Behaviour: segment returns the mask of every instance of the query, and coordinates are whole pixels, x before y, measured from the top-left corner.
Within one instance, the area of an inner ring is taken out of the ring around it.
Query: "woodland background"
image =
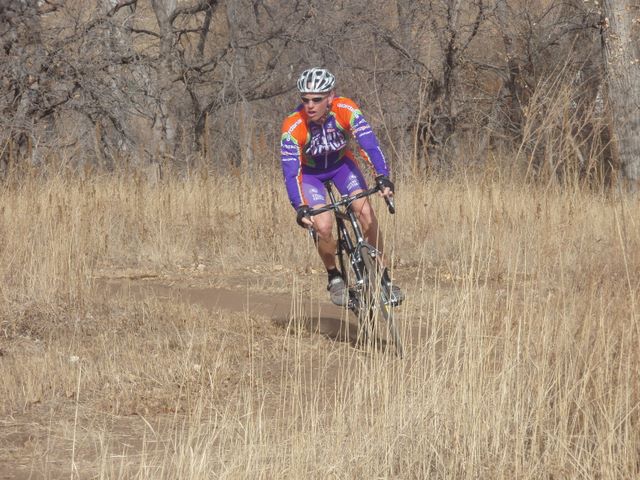
[[[624,178],[633,186],[639,177],[640,71],[637,39],[640,19],[640,5],[635,1],[551,0],[475,0],[386,1],[169,0],[0,0],[0,154],[2,171],[26,165],[115,169],[124,165],[142,166],[160,174],[166,166],[184,173],[197,166],[224,168],[244,162],[251,168],[277,164],[281,120],[296,104],[295,80],[304,67],[321,66],[331,69],[338,78],[338,93],[350,96],[360,103],[399,172],[447,171],[458,166],[481,165],[496,159],[525,177],[563,180],[572,179],[605,186]]]

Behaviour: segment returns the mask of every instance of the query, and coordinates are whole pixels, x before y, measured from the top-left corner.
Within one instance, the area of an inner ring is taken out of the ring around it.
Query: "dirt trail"
[[[349,320],[348,311],[332,304],[327,300],[318,301],[307,297],[303,300],[295,297],[290,293],[261,293],[247,289],[219,287],[197,287],[171,282],[170,284],[157,280],[148,280],[110,279],[101,281],[108,290],[114,293],[128,293],[139,300],[151,296],[161,299],[174,300],[199,306],[210,311],[225,310],[236,312],[244,312],[269,318],[276,324],[285,328],[289,322],[293,312],[304,317],[307,329],[332,339],[347,340],[354,344],[357,336],[357,328]]]
[[[222,311],[238,312],[273,323],[265,331],[271,333],[263,338],[265,351],[273,352],[274,341],[290,328],[292,318],[311,334],[312,338],[303,340],[305,353],[316,352],[308,357],[296,386],[302,398],[312,398],[316,407],[322,411],[329,411],[335,403],[335,392],[338,385],[343,396],[350,387],[344,368],[346,355],[370,355],[365,351],[354,350],[358,333],[357,323],[347,310],[332,305],[322,290],[300,291],[292,287],[290,293],[266,293],[268,288],[241,286],[243,279],[235,278],[229,282],[239,281],[237,285],[224,287],[192,284],[187,278],[104,278],[96,279],[98,289],[108,296],[120,296],[142,302],[155,299],[198,306],[215,315]],[[100,467],[96,462],[95,438],[107,438],[109,452],[125,452],[133,457],[143,450],[143,439],[150,446],[154,441],[139,437],[152,424],[152,431],[172,433],[180,416],[154,409],[155,402],[149,403],[151,409],[147,414],[144,409],[148,398],[140,397],[142,415],[138,413],[138,406],[118,415],[104,414],[94,403],[80,404],[80,418],[72,397],[35,405],[0,423],[0,479],[65,478],[70,476],[70,452],[75,438],[67,432],[79,420],[78,444],[84,447],[77,452],[75,464],[81,472],[97,472]],[[261,406],[267,411],[277,412],[281,394],[286,396],[288,373],[282,378],[282,373],[297,371],[293,365],[283,363],[282,358],[273,355],[260,360],[262,383],[272,393]],[[217,387],[221,398],[233,398],[243,377],[239,374]],[[239,355],[239,361],[250,362],[250,356]],[[235,367],[238,373],[248,368],[238,363]],[[52,424],[58,433],[52,438]],[[324,386],[318,391],[318,381]],[[282,330],[273,329],[273,324]]]

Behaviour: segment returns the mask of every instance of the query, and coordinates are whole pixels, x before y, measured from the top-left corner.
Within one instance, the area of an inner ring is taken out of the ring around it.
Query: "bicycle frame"
[[[334,212],[337,228],[338,235],[337,242],[338,247],[336,253],[339,260],[341,271],[343,272],[345,283],[349,284],[347,276],[348,269],[345,268],[344,253],[346,253],[351,263],[352,269],[356,277],[355,284],[361,286],[364,282],[364,277],[362,269],[361,247],[366,245],[375,256],[381,254],[378,250],[366,242],[356,215],[351,206],[356,197],[345,205],[344,211],[339,209],[340,202],[336,198],[330,181],[325,184],[332,205],[336,205]],[[344,222],[347,220],[350,224],[355,238],[353,240]],[[375,193],[376,189],[375,188],[370,194]]]
[[[372,245],[366,242],[356,214],[352,207],[353,201],[372,195],[381,189],[377,186],[352,196],[343,196],[339,200],[334,192],[332,182],[328,181],[324,184],[329,196],[330,203],[322,207],[309,211],[307,216],[314,216],[324,212],[333,211],[336,220],[337,236],[337,249],[336,253],[345,283],[349,289],[349,297],[347,306],[359,319],[365,338],[377,311],[381,312],[388,326],[391,337],[396,347],[396,354],[402,358],[403,350],[401,338],[397,327],[394,322],[392,308],[398,305],[397,301],[390,301],[390,285],[384,289],[381,281],[384,268],[379,259],[381,252]],[[352,272],[355,276],[354,283],[349,282],[348,273],[349,269],[345,268],[344,253],[348,255]],[[395,206],[390,198],[385,197],[390,213],[395,213]],[[351,225],[352,236],[346,223]]]
[[[372,195],[380,190],[378,185],[352,196],[344,196],[338,199],[333,189],[333,185],[331,181],[324,182],[330,201],[326,206],[315,209],[309,212],[309,216],[314,216],[327,211],[333,211],[336,221],[338,236],[336,254],[339,260],[341,270],[346,284],[349,285],[348,273],[344,259],[344,252],[348,255],[351,266],[355,276],[354,286],[362,287],[365,281],[361,253],[362,247],[367,247],[372,257],[379,257],[382,253],[372,245],[366,242],[355,212],[351,207],[354,201]],[[392,199],[384,198],[391,213],[395,212],[395,206]],[[352,304],[351,294],[349,308],[353,310],[359,306]],[[354,238],[350,234],[345,222],[350,224]]]

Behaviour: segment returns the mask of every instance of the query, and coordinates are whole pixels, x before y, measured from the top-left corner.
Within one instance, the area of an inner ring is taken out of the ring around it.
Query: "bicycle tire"
[[[366,278],[366,273],[360,259],[356,257],[349,260],[351,275],[344,274],[345,283],[349,286],[349,302],[348,307],[358,321],[358,329],[355,341],[357,345],[368,345],[373,332],[372,325],[373,321],[371,313],[373,312],[370,303],[367,299],[367,293],[370,291],[365,280],[362,284],[356,280]],[[349,256],[355,256],[356,252],[350,251]],[[351,278],[355,281],[350,282]],[[352,263],[357,260],[357,263]]]
[[[394,344],[396,350],[396,354],[402,359],[404,355],[404,350],[400,333],[395,321],[393,308],[389,303],[385,302],[384,294],[382,288],[382,280],[383,268],[373,254],[368,246],[361,246],[360,253],[363,263],[363,272],[365,276],[365,288],[364,297],[366,312],[370,319],[370,324],[374,319],[376,310],[379,311],[387,326],[389,335]]]
[[[359,288],[355,287],[349,289],[349,308],[357,319],[358,321],[358,331],[356,339],[356,344],[367,344],[371,336],[371,325],[372,321],[370,313],[371,311],[365,298],[366,292]]]

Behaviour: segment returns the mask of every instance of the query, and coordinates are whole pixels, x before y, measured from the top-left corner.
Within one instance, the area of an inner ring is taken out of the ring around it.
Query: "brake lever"
[[[313,227],[308,227],[307,229],[310,237],[311,237],[314,242],[314,243],[317,247],[318,243],[318,237],[317,233]]]
[[[390,214],[395,214],[395,203],[393,199],[393,197],[384,197]]]

